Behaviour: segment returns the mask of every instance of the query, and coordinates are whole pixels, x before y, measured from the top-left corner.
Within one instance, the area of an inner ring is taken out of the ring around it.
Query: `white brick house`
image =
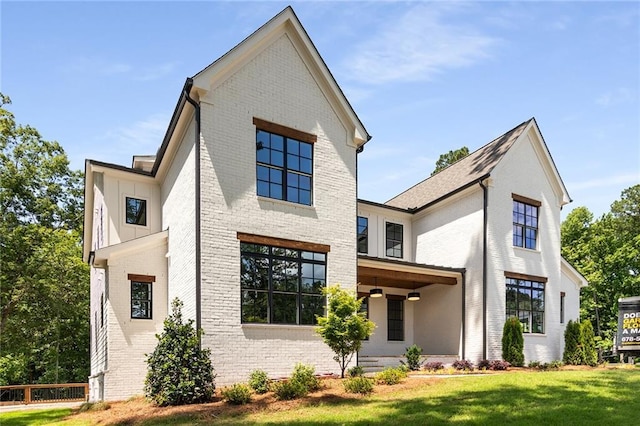
[[[369,315],[379,326],[362,351],[362,360],[400,356],[412,342],[423,346],[425,354],[477,360],[500,358],[501,329],[508,312],[519,316],[528,329],[525,345],[527,359],[550,360],[561,357],[563,325],[559,306],[565,321],[578,317],[579,288],[587,283],[560,257],[559,236],[560,207],[570,201],[534,120],[530,120],[455,165],[382,205],[356,199],[356,156],[370,138],[290,7],[286,9],[211,65],[187,80],[156,156],[136,156],[130,168],[87,159],[85,181],[85,258],[91,265],[91,400],[115,400],[141,393],[146,372],[145,355],[153,350],[171,301],[178,296],[184,303],[183,314],[203,330],[202,345],[211,349],[218,385],[244,381],[251,369],[262,368],[272,376],[288,375],[297,361],[314,365],[317,372],[338,372],[329,349],[314,332],[315,315],[325,312],[321,288],[336,283],[367,296],[382,291],[386,298],[366,297]],[[539,225],[512,223],[514,204],[537,208]],[[512,233],[517,229],[538,233],[531,248],[514,247]],[[512,299],[507,287],[535,297],[536,309]],[[405,300],[409,292],[420,292],[420,301]]]

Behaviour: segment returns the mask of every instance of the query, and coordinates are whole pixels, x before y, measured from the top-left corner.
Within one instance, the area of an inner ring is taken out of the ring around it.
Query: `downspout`
[[[364,149],[364,144],[357,148],[356,147],[355,166],[356,194],[356,210],[355,214],[356,218],[356,275],[356,296],[358,292],[357,268],[358,269],[357,262],[358,264],[358,244],[357,240],[358,236],[358,189],[358,159],[359,155]],[[356,352],[356,357],[355,362],[357,367],[359,364],[359,352],[360,351]]]
[[[483,300],[483,355],[483,359],[487,359],[487,256],[488,234],[488,187],[484,184],[482,180],[477,181],[483,190],[483,276],[482,280],[483,294],[482,298]]]
[[[462,295],[462,325],[461,323],[462,331],[461,358],[462,360],[466,359],[465,353],[466,345],[465,347],[466,333],[466,290],[466,270],[461,273]]]
[[[201,112],[199,103],[190,97],[190,91],[193,86],[193,79],[188,77],[184,90],[185,99],[194,107],[195,112],[196,128],[194,141],[195,159],[195,259],[195,275],[196,319],[196,329],[198,332],[199,343],[201,344],[201,281],[202,277],[201,262],[201,172],[200,163],[201,159],[200,148],[201,120]]]

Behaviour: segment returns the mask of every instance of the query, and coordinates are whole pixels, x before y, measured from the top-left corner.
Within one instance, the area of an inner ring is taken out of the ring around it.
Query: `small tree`
[[[514,366],[524,366],[524,341],[522,327],[517,317],[511,317],[506,320],[503,328],[502,347],[502,358]]]
[[[147,397],[160,406],[189,404],[209,401],[213,395],[215,389],[213,368],[211,362],[209,349],[200,349],[199,334],[193,327],[193,319],[183,323],[181,311],[183,304],[177,297],[172,303],[172,313],[164,322],[164,330],[160,335],[156,335],[159,341],[154,351],[147,359],[148,371],[145,383],[145,393]]]
[[[362,341],[371,335],[375,326],[373,322],[367,319],[363,313],[359,312],[361,302],[354,294],[342,289],[338,284],[325,289],[324,293],[328,298],[328,312],[327,317],[317,317],[318,321],[317,333],[322,336],[323,340],[335,353],[334,360],[339,363],[341,370],[341,377],[344,378],[345,370],[354,355],[361,347]]]
[[[570,365],[577,365],[581,364],[584,358],[583,351],[580,340],[581,340],[581,330],[580,323],[576,321],[570,320],[567,324],[564,335],[565,341],[565,346],[563,356],[563,363]]]
[[[580,325],[580,343],[582,347],[583,364],[591,366],[596,366],[598,361],[598,354],[596,346],[594,331],[592,324],[589,320],[583,320]]]

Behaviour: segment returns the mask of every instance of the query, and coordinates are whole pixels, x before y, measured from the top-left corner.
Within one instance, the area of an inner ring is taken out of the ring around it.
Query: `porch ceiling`
[[[359,257],[358,262],[358,283],[364,285],[386,287],[409,289],[410,290],[434,284],[455,285],[458,283],[458,278],[461,277],[463,270],[461,269],[430,267],[426,265],[381,259]]]

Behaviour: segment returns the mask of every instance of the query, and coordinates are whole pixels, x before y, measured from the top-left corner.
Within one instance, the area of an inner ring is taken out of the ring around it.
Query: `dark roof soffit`
[[[376,257],[358,254],[358,259],[368,260],[391,264],[407,266],[417,267],[425,269],[440,270],[438,271],[458,273],[462,274],[466,272],[466,268],[458,268],[439,266],[410,262],[392,259],[389,259]]]
[[[94,160],[87,160],[90,164],[102,167],[120,171],[136,174],[149,177],[154,177],[154,173],[149,172],[129,167],[116,164],[110,163]],[[86,183],[86,176],[85,178],[85,185]]]

